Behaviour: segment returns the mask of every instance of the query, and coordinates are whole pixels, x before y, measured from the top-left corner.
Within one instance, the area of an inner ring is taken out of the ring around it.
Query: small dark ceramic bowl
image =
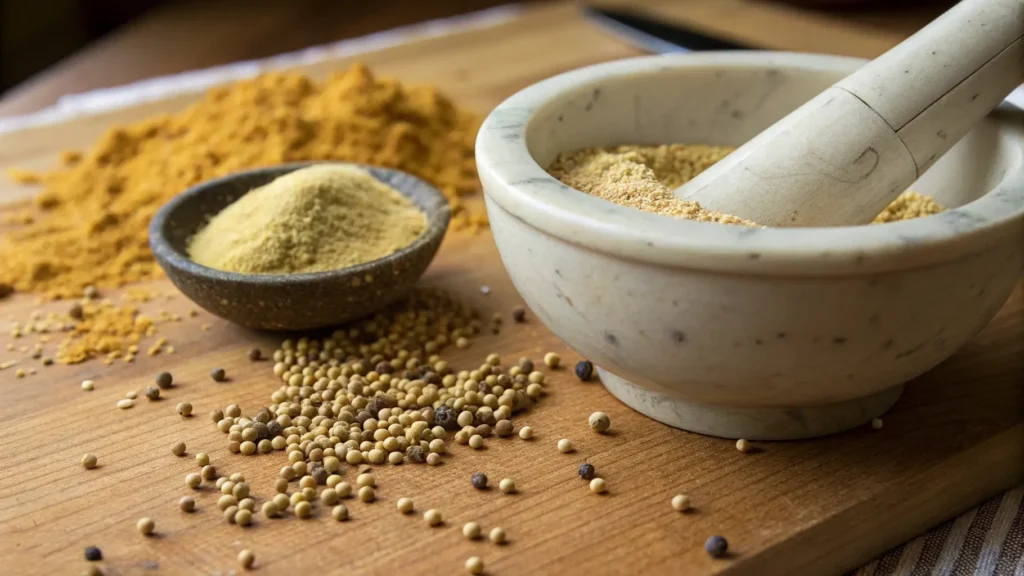
[[[438,190],[419,179],[397,170],[368,166],[360,166],[380,181],[395,189],[415,203],[427,216],[427,228],[412,244],[390,255],[367,263],[332,271],[283,275],[246,274],[223,271],[200,265],[190,259],[186,249],[188,240],[214,215],[251,190],[266,184],[286,173],[308,166],[313,163],[295,163],[242,172],[199,184],[181,193],[160,209],[151,222],[149,232],[150,247],[158,262],[172,282],[190,299],[209,312],[243,326],[260,329],[299,330],[334,325],[374,313],[407,293],[429,265],[438,249],[449,224],[450,209],[446,199]]]

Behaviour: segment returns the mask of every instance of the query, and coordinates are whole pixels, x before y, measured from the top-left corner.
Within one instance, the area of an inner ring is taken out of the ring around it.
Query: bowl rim
[[[399,260],[428,247],[439,236],[444,236],[449,225],[451,212],[447,198],[433,185],[413,175],[398,169],[357,163],[333,161],[311,161],[278,164],[240,171],[198,183],[181,192],[161,207],[149,223],[149,245],[159,264],[185,273],[218,281],[235,283],[244,286],[269,286],[284,287],[345,279],[377,270],[392,261]],[[272,177],[265,183],[301,168],[324,164],[352,166],[365,170],[372,176],[412,201],[426,216],[426,226],[423,232],[409,245],[395,252],[367,262],[334,270],[288,274],[252,274],[227,271],[205,266],[194,261],[185,253],[175,248],[164,232],[167,222],[172,219],[175,213],[198,196],[215,193],[219,188],[240,178],[270,173]],[[426,197],[422,206],[411,193],[414,187],[385,182],[378,177],[378,173],[396,176],[412,182]]]
[[[690,267],[722,271],[798,275],[836,275],[918,267],[973,254],[1008,238],[1024,237],[1024,122],[1002,122],[998,137],[1022,143],[1013,152],[1016,170],[1008,171],[989,192],[974,201],[933,216],[879,225],[806,228],[750,228],[678,219],[620,206],[568,187],[549,175],[534,159],[526,144],[526,133],[535,113],[557,98],[610,79],[682,69],[767,67],[793,72],[823,71],[849,73],[867,62],[858,58],[773,51],[735,51],[637,57],[594,65],[557,75],[521,90],[501,103],[483,122],[476,141],[476,160],[489,210],[492,202],[531,226],[566,241],[620,257],[662,265]],[[993,114],[1009,114],[1006,109]]]

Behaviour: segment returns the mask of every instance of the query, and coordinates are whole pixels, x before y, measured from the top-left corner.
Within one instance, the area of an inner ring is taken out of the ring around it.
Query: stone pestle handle
[[[676,191],[677,195],[708,208],[743,217],[768,226],[827,226],[867,224],[1024,80],[1024,0],[963,0],[922,30],[809,101]]]

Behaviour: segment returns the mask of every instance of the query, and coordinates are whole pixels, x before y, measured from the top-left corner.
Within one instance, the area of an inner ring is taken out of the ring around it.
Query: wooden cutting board
[[[231,454],[207,414],[232,402],[249,411],[265,405],[278,384],[267,363],[249,363],[245,354],[253,345],[271,353],[280,337],[241,329],[203,313],[190,318],[191,305],[163,280],[148,287],[158,298],[140,306],[154,316],[165,310],[185,318],[158,328],[177,352],[104,367],[103,363],[44,367],[26,358],[19,366],[35,366],[37,374],[16,380],[13,368],[1,371],[0,572],[7,574],[73,574],[84,570],[83,547],[95,544],[103,549],[105,574],[224,574],[237,569],[237,551],[251,547],[260,573],[390,574],[429,575],[460,573],[468,556],[483,557],[489,574],[829,574],[847,570],[1024,479],[1024,286],[1019,286],[996,318],[974,341],[942,365],[911,383],[879,432],[867,428],[818,440],[760,445],[756,453],[740,454],[731,442],[678,431],[649,420],[616,401],[597,383],[579,383],[567,368],[551,376],[548,397],[516,423],[534,426],[536,440],[493,439],[482,453],[455,444],[443,466],[381,466],[377,503],[348,502],[353,520],[338,524],[319,508],[313,519],[258,520],[246,529],[225,523],[215,505],[218,495],[207,489],[195,494],[184,485],[184,475],[199,470],[191,455],[204,450],[221,473],[243,472],[260,502],[271,494],[284,454],[247,457]],[[413,82],[435,82],[463,104],[485,112],[511,93],[541,78],[578,66],[637,54],[582,20],[570,6],[532,7],[514,23],[390,48],[360,57],[377,70]],[[520,301],[506,276],[489,233],[474,236],[451,233],[423,282],[455,292],[485,313],[506,313]],[[192,97],[181,97],[0,137],[0,168],[52,166],[61,149],[86,147],[109,125],[182,108]],[[579,358],[535,320],[477,339],[471,348],[446,355],[455,366],[476,366],[492,351],[508,361],[556,350],[570,368]],[[761,45],[827,51],[812,43],[821,22],[791,17],[788,32],[752,32]],[[828,45],[870,57],[900,39],[891,34],[842,27]],[[731,4],[739,36],[751,13],[749,1],[692,2],[693,10],[675,16],[719,26],[721,5]],[[142,398],[131,411],[114,408],[126,391],[143,389],[160,370],[172,371],[178,385],[155,404]],[[504,546],[464,540],[460,527],[470,520],[504,528],[510,541]],[[59,310],[67,304],[40,305],[29,295],[0,302],[1,318],[25,320],[33,310]],[[397,497],[412,497],[418,512],[434,507],[445,513],[445,526],[428,529],[420,515],[402,516],[394,509]],[[520,490],[516,496],[472,489],[468,478],[479,470],[493,479],[514,478]],[[609,494],[593,495],[575,472],[582,461],[590,461],[609,484]],[[710,560],[701,545],[713,533],[729,538],[731,554],[724,560]],[[614,433],[600,437],[589,430],[586,417],[597,409],[611,414]],[[0,197],[9,210],[32,191],[2,183]],[[675,513],[668,501],[677,493],[689,493],[696,509],[690,514]],[[144,515],[156,519],[156,536],[145,539],[136,532],[135,521]],[[198,510],[189,516],[176,509],[178,498],[196,494]],[[173,411],[177,401],[191,401],[197,415],[185,421]],[[0,332],[0,361],[27,356],[5,348],[11,336]],[[85,451],[99,455],[100,467],[86,472],[78,462]],[[562,437],[574,439],[578,452],[561,455],[554,445]],[[215,384],[207,374],[214,366],[226,368],[231,381]],[[188,444],[189,458],[175,458],[169,448],[179,440]],[[315,75],[348,64],[339,60],[309,67]],[[87,378],[96,380],[95,392],[83,392],[78,384]],[[682,4],[653,2],[653,7],[670,12]]]

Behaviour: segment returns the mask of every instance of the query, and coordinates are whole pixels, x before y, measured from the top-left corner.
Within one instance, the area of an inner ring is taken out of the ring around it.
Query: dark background
[[[53,104],[62,93],[122,84],[129,78],[164,75],[246,59],[259,58],[430,19],[446,17],[508,3],[516,0],[0,0],[0,116],[25,113]],[[827,10],[837,16],[869,26],[885,24],[895,12],[917,12],[925,16],[914,21],[927,21],[955,0],[751,0],[766,2],[786,2],[811,10]],[[179,53],[165,53],[168,46],[181,46]]]

